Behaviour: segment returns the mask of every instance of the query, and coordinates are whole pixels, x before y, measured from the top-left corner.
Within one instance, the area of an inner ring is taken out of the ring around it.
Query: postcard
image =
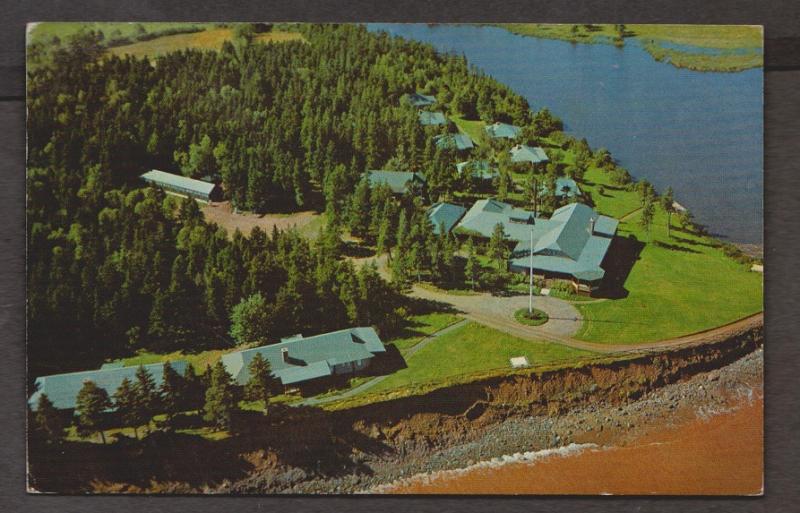
[[[761,26],[658,25],[189,23],[41,22],[27,29],[27,227],[28,489],[29,493],[95,494],[402,494],[759,495],[763,493],[763,41]]]

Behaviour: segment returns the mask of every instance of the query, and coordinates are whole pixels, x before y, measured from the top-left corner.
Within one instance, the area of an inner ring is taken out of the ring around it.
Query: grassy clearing
[[[625,27],[638,38],[661,40],[677,44],[719,49],[758,48],[763,47],[763,35],[761,27],[757,26],[731,25],[681,25],[659,24],[632,24]]]
[[[604,24],[592,25],[591,30],[582,25],[562,24],[541,24],[519,23],[505,23],[498,26],[516,34],[533,37],[564,40],[572,42],[593,44],[600,43],[609,43],[616,35],[612,25]],[[577,26],[577,30],[573,30],[573,26]]]
[[[572,361],[591,356],[593,353],[577,350],[556,344],[524,340],[473,322],[464,326],[443,335],[407,359],[407,368],[400,370],[371,389],[370,393],[406,388],[412,385],[428,384],[461,378],[465,381],[470,381],[469,375],[481,372],[511,370],[509,358],[519,356],[526,356],[533,366],[544,365]]]
[[[613,343],[631,343],[667,339],[719,326],[763,310],[763,274],[749,271],[749,266],[738,263],[724,254],[713,239],[673,228],[672,237],[668,237],[665,212],[658,208],[649,234],[639,225],[640,213],[636,213],[620,225],[619,235],[625,237],[632,234],[645,244],[623,287],[628,291],[627,297],[602,302],[577,304],[585,320],[583,326],[576,336],[582,340]]]
[[[216,349],[196,353],[188,354],[181,351],[177,351],[170,353],[161,353],[143,352],[131,357],[115,360],[118,362],[122,362],[124,366],[136,366],[178,360],[185,360],[193,365],[197,372],[203,372],[209,364],[213,366],[221,357],[225,353],[234,349]]]
[[[401,353],[404,354],[426,337],[444,328],[457,322],[461,319],[458,315],[450,313],[436,312],[424,314],[410,316],[407,320],[407,326],[400,335],[394,338],[387,340],[386,344],[393,343]]]
[[[99,31],[103,33],[105,41],[117,38],[133,38],[139,36],[143,33],[148,34],[155,34],[168,30],[208,29],[214,27],[213,23],[140,22],[43,22],[35,24],[28,34],[28,43],[39,43],[48,44],[55,36],[63,42],[68,38],[82,31]]]
[[[484,141],[486,136],[484,131],[485,123],[480,120],[467,120],[457,116],[451,115],[450,118],[456,125],[460,131],[468,135],[472,139],[475,144],[482,144]]]
[[[589,192],[594,203],[597,211],[602,214],[619,219],[635,211],[641,207],[641,201],[639,195],[634,191],[629,191],[623,187],[612,184],[607,173],[594,167],[590,167],[584,175],[584,183],[580,186],[585,192]],[[598,190],[601,185],[604,190],[602,195]]]
[[[172,52],[190,48],[220,50],[224,42],[233,38],[233,30],[229,28],[214,28],[200,32],[184,34],[179,34],[161,37],[148,41],[138,42],[133,44],[116,47],[109,49],[109,53],[120,56],[127,55],[137,57],[157,57]],[[258,34],[255,38],[256,42],[279,42],[305,40],[301,34],[296,32],[284,32],[277,31]]]

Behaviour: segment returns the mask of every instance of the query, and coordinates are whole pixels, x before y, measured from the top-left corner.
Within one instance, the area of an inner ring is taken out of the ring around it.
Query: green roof
[[[446,124],[447,120],[442,112],[437,112],[419,111],[419,120],[422,125],[427,126],[441,125]]]
[[[513,270],[527,270],[530,264],[530,242],[533,237],[534,251],[534,269],[555,273],[568,274],[585,281],[592,281],[602,278],[604,271],[600,266],[607,252],[619,221],[598,214],[590,207],[581,203],[572,203],[556,210],[549,219],[536,216],[531,212],[516,208],[509,204],[493,199],[478,200],[457,225],[456,231],[478,234],[489,239],[497,223],[501,224],[508,239],[518,242],[509,261]]]
[[[517,126],[500,122],[496,122],[492,124],[485,126],[485,130],[490,138],[500,138],[515,139],[521,134],[521,128]]]
[[[394,194],[401,194],[407,192],[409,183],[414,183],[425,184],[425,177],[421,173],[411,172],[392,171],[382,170],[369,170],[366,174],[369,181],[372,186],[382,183],[388,185]]]
[[[450,147],[459,150],[466,150],[475,147],[472,141],[467,134],[457,133],[459,134],[442,134],[434,137],[434,141],[437,147],[442,148]]]
[[[138,366],[120,367],[114,366],[94,370],[60,374],[38,377],[35,381],[36,390],[27,402],[34,410],[40,395],[46,394],[55,407],[61,409],[74,409],[76,405],[76,398],[85,381],[92,381],[99,387],[105,389],[109,396],[113,395],[126,377],[133,382]],[[147,364],[143,366],[152,376],[157,387],[161,385],[163,370],[163,363]],[[183,359],[169,362],[174,370],[180,374],[184,374],[187,363]]]
[[[464,214],[467,209],[461,206],[443,202],[434,204],[428,209],[427,214],[433,225],[433,230],[435,234],[439,234],[440,227],[443,226],[446,233],[450,232],[455,225]]]
[[[529,162],[535,164],[548,161],[549,160],[543,149],[539,147],[533,147],[521,144],[515,146],[510,150],[512,162]]]
[[[143,174],[140,178],[148,183],[174,191],[205,198],[209,198],[216,187],[214,183],[206,182],[158,170],[152,170]]]
[[[373,328],[367,327],[357,327],[309,337],[296,336],[276,344],[238,351],[222,355],[222,362],[238,384],[245,385],[249,379],[249,365],[252,359],[257,353],[269,361],[273,375],[285,385],[297,383],[332,375],[334,371],[334,366],[372,359],[377,354],[385,352],[385,347]],[[284,362],[283,349],[287,351],[288,360]]]
[[[457,163],[456,167],[459,174],[463,174],[466,169],[472,169],[472,176],[482,179],[487,180],[491,179],[498,175],[498,172],[490,162],[485,160],[473,160]]]
[[[417,107],[423,107],[432,105],[436,103],[436,98],[432,95],[426,95],[416,92],[405,95],[403,98],[406,102],[412,106]]]

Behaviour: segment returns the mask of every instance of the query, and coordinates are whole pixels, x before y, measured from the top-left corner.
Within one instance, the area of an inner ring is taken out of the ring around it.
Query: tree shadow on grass
[[[657,241],[653,241],[653,245],[662,248],[667,249],[672,251],[676,251],[688,253],[693,253],[697,254],[700,253],[699,251],[689,247],[681,246],[675,244],[671,244],[656,240]]]

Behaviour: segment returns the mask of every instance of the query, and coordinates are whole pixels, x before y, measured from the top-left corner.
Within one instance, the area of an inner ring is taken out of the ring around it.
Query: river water
[[[696,72],[657,62],[631,39],[623,49],[601,44],[579,44],[515,35],[501,28],[469,25],[369,24],[369,28],[432,44],[437,50],[465,55],[469,62],[526,97],[533,109],[546,107],[564,120],[568,132],[587,139],[592,147],[605,147],[633,176],[650,181],[661,191],[672,185],[678,201],[692,211],[699,222],[708,226],[711,232],[735,242],[761,244],[763,240],[763,76],[761,68],[732,73]]]

